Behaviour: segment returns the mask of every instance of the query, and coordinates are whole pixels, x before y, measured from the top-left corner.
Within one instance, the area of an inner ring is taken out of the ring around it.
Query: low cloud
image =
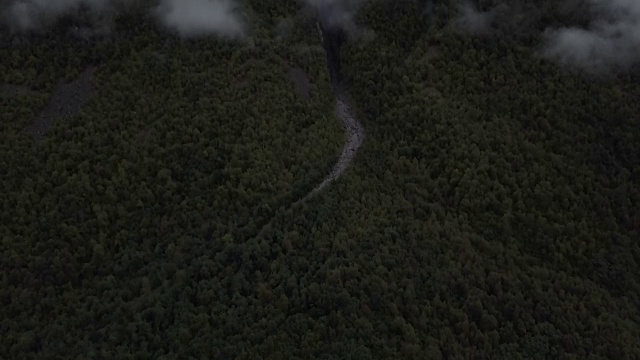
[[[86,9],[92,14],[96,15],[105,13],[117,6],[121,5],[128,1],[122,0],[15,0],[7,3],[2,10],[2,22],[15,32],[27,32],[41,29],[50,25],[63,16],[76,13],[82,9]]]
[[[575,66],[587,70],[599,71],[614,68],[625,68],[640,60],[640,0],[609,0],[605,1],[589,0],[588,2],[595,18],[586,29],[576,27],[547,30],[546,35],[547,40],[543,50],[544,56],[566,65]]]
[[[154,11],[161,24],[170,29],[175,30],[181,37],[196,37],[214,34],[229,38],[240,38],[244,36],[244,27],[238,7],[230,0],[161,0],[160,4]]]
[[[480,11],[470,2],[466,1],[459,4],[458,9],[460,13],[453,24],[457,30],[475,35],[484,35],[489,33],[491,25],[495,15],[495,10],[485,11]]]
[[[356,16],[361,6],[367,1],[363,0],[301,0],[307,9],[307,11],[312,11],[325,28],[336,30],[344,30],[350,37],[357,38],[372,36],[372,32],[359,26],[356,22]]]
[[[303,2],[308,6],[315,10],[319,19],[326,28],[341,28],[345,30],[347,29],[356,27],[355,20],[355,15],[363,1],[355,0],[304,0]]]
[[[179,36],[186,37],[204,36],[213,34],[229,38],[238,38],[244,36],[244,27],[238,9],[233,0],[159,0],[159,4],[150,10],[162,26],[176,32]],[[100,19],[108,18],[132,4],[143,4],[143,0],[10,0],[0,6],[0,23],[5,25],[14,33],[30,32],[45,29],[65,16],[73,16],[87,11],[96,26]]]

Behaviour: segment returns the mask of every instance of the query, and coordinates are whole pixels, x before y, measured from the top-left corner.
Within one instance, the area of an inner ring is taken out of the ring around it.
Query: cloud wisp
[[[342,30],[349,36],[353,38],[372,37],[372,31],[363,28],[356,23],[356,15],[359,10],[366,0],[301,0],[307,11],[312,11],[325,28],[331,30]]]
[[[489,33],[491,24],[495,15],[495,10],[485,11],[479,11],[470,1],[465,1],[458,4],[459,15],[454,22],[455,28],[459,31],[465,32],[474,35],[484,35]]]
[[[170,29],[174,30],[182,37],[196,37],[214,34],[227,38],[235,39],[244,37],[245,33],[245,29],[240,15],[238,6],[230,0],[162,0],[154,12],[161,24]]]
[[[245,30],[238,6],[234,0],[159,0],[158,4],[149,10],[161,26],[173,31],[182,37],[196,37],[212,35],[236,39],[244,36]],[[10,1],[0,6],[0,24],[7,26],[13,33],[25,33],[42,30],[52,25],[63,17],[77,15],[84,11],[88,12],[94,22],[118,13],[129,5],[145,3],[141,0],[8,0]]]
[[[569,66],[574,66],[585,70],[594,71],[608,70],[614,68],[621,69],[640,61],[640,0],[588,0],[595,18],[588,28],[573,27],[547,30],[545,35],[547,39],[542,51],[543,56]]]
[[[40,30],[48,27],[64,16],[78,14],[81,10],[85,10],[94,18],[106,17],[137,1],[138,0],[13,0],[9,0],[1,9],[0,22],[8,27],[13,32],[28,32]]]

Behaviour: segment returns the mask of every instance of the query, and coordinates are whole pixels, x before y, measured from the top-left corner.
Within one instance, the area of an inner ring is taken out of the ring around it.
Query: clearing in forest
[[[26,129],[39,141],[53,125],[58,118],[69,117],[78,114],[82,108],[90,99],[93,93],[92,81],[95,68],[89,67],[79,74],[78,77],[71,82],[66,84],[61,81],[56,87],[47,105],[35,118],[33,123]]]

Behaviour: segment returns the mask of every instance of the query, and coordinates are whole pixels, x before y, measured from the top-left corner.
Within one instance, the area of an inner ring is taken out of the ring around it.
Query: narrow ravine
[[[343,174],[354,160],[358,150],[363,142],[365,135],[364,127],[356,120],[351,107],[348,103],[347,97],[334,87],[336,95],[336,104],[335,109],[336,115],[341,122],[346,133],[347,139],[344,145],[341,153],[331,172],[312,190],[302,198],[292,203],[289,208],[293,208],[297,205],[304,202],[320,192],[328,186],[333,181]],[[269,229],[274,219],[272,219],[262,226],[256,236],[264,236],[265,232]]]
[[[344,92],[341,82],[340,69],[340,48],[345,39],[345,33],[340,29],[331,28],[326,29],[319,20],[316,24],[319,38],[326,52],[327,58],[327,67],[330,79],[336,98],[335,112],[343,127],[346,133],[347,138],[342,150],[341,154],[331,172],[311,191],[307,195],[303,200],[311,197],[325,188],[333,181],[343,174],[348,167],[353,161],[365,137],[365,132],[363,126],[357,120],[349,103],[348,98]]]
[[[347,135],[347,139],[344,145],[341,153],[331,172],[324,178],[322,182],[315,187],[305,198],[306,199],[321,191],[333,181],[341,175],[342,175],[355,158],[356,154],[364,139],[365,134],[363,126],[357,120],[354,115],[351,107],[348,103],[346,97],[336,93],[336,115],[341,122],[344,129]]]
[[[303,197],[291,204],[288,209],[294,208],[297,205],[306,201],[323,190],[332,182],[344,173],[355,158],[359,149],[363,142],[365,137],[364,127],[357,120],[349,103],[348,97],[342,88],[339,69],[339,49],[341,40],[335,41],[334,36],[338,33],[330,31],[327,37],[324,33],[323,29],[318,22],[318,34],[327,55],[327,67],[334,94],[336,98],[335,107],[335,115],[341,123],[346,135],[346,140],[341,153],[336,163],[329,174],[313,189]],[[263,236],[274,220],[272,219],[262,226],[256,236]]]

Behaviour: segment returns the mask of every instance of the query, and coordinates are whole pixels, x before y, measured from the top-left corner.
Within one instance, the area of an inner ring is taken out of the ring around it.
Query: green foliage
[[[354,165],[330,187],[306,202],[297,202],[328,173],[344,138],[333,116],[333,101],[322,52],[317,51],[317,38],[291,4],[251,1],[258,26],[252,44],[234,45],[210,39],[184,42],[168,39],[140,23],[124,40],[100,45],[105,52],[69,45],[53,47],[44,42],[0,57],[3,81],[30,85],[40,92],[2,98],[0,257],[1,351],[7,358],[256,359],[634,359],[640,357],[639,303],[640,159],[639,89],[630,75],[602,81],[566,72],[540,59],[516,37],[475,39],[453,34],[445,28],[455,9],[453,2],[437,1],[433,23],[424,21],[421,1],[373,2],[362,10],[361,20],[376,32],[375,42],[346,44],[342,67],[367,137]],[[80,115],[58,120],[42,142],[34,142],[24,129],[60,77],[77,75],[87,62],[97,64],[96,95]],[[310,101],[300,100],[286,76],[287,65],[303,67],[312,85]],[[295,30],[281,40],[272,39],[272,27],[291,15]],[[47,61],[55,56],[77,59],[62,68]]]
[[[2,319],[11,331],[3,336],[2,351],[8,357],[25,359],[43,349],[46,357],[70,354],[104,357],[159,355],[199,356],[205,348],[185,346],[210,325],[211,316],[225,311],[223,307],[202,314],[189,291],[199,291],[197,303],[206,304],[222,295],[210,285],[225,285],[222,280],[243,257],[237,245],[251,238],[279,209],[304,196],[330,171],[345,138],[333,114],[334,101],[321,52],[305,59],[268,38],[256,38],[253,46],[227,44],[210,39],[186,42],[164,38],[143,27],[131,29],[132,36],[103,46],[111,54],[98,64],[90,60],[92,50],[61,41],[53,48],[46,39],[32,39],[33,46],[13,50],[14,58],[2,57],[2,69],[10,69],[4,83],[30,85],[41,92],[2,97],[2,199],[0,225],[2,244]],[[34,141],[26,127],[44,105],[56,79],[72,80],[88,62],[98,66],[93,80],[95,95],[79,115],[55,119],[52,130],[40,141]],[[287,66],[302,66],[311,84],[310,99],[301,100],[287,76]],[[246,281],[239,276],[227,284],[235,291],[247,295]],[[49,60],[76,53],[65,72]],[[202,262],[202,279],[192,283],[191,265]],[[205,339],[211,336],[224,340],[223,334],[211,333],[197,343],[218,344]],[[197,324],[181,324],[190,319],[190,312],[200,319]]]

